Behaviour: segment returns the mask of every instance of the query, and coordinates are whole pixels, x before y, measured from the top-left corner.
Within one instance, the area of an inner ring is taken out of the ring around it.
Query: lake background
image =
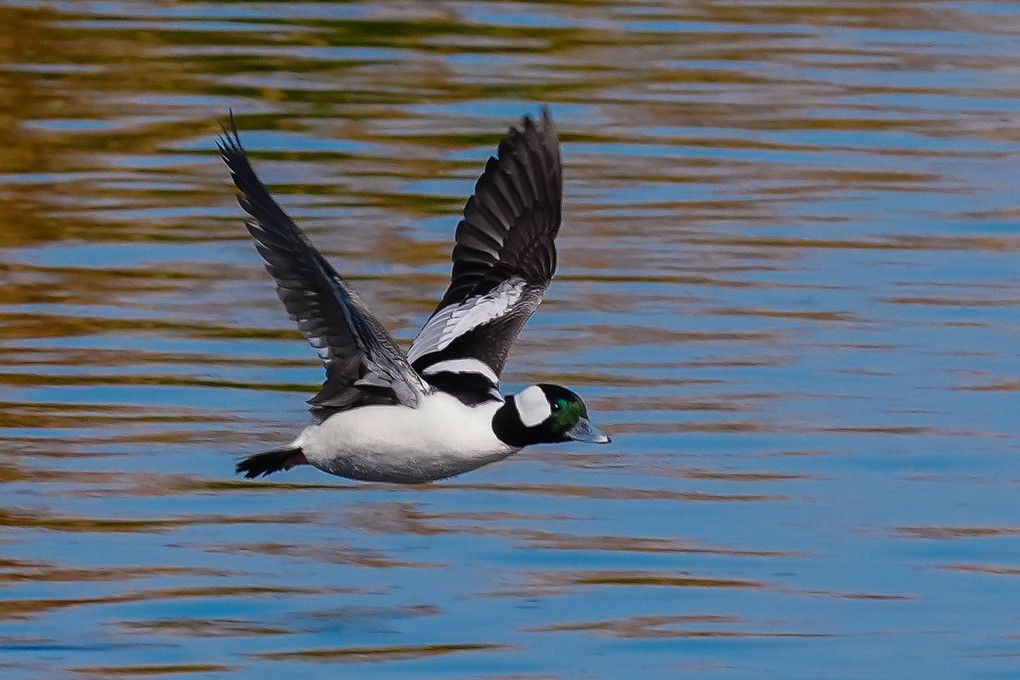
[[[1010,2],[75,2],[0,0],[0,671],[4,678],[396,678],[483,679],[1019,677],[1020,673],[1020,6]],[[233,476],[236,457],[287,441],[311,420],[303,405],[321,380],[321,366],[284,313],[246,233],[213,140],[231,107],[262,178],[402,342],[410,340],[446,286],[453,229],[475,179],[507,126],[548,103],[564,142],[565,198],[559,274],[503,374],[508,393],[536,380],[563,383],[580,392],[614,444],[535,447],[490,467],[423,488],[351,483],[303,467],[253,484]]]

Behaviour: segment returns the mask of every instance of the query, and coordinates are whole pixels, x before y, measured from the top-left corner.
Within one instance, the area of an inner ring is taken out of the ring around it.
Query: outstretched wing
[[[457,226],[451,283],[440,303],[418,335],[407,355],[414,368],[433,384],[441,386],[454,383],[486,385],[498,395],[498,379],[514,340],[540,303],[556,268],[555,240],[561,221],[562,177],[558,137],[547,109],[543,109],[540,121],[524,116],[520,129],[512,128],[499,144],[497,156],[490,158],[464,209],[464,217]]]
[[[245,222],[268,271],[275,278],[277,293],[287,311],[324,363],[327,377],[321,389],[309,402],[317,409],[340,410],[369,403],[398,403],[416,407],[419,398],[432,390],[412,367],[391,336],[373,316],[307,237],[282,210],[256,175],[241,143],[232,115],[229,128],[225,127],[217,145],[240,193],[238,202],[251,218]]]

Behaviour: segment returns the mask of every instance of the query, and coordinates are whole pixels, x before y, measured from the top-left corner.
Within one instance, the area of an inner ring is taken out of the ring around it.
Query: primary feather
[[[369,404],[398,403],[413,407],[431,389],[413,368],[388,332],[372,315],[342,278],[280,207],[254,172],[232,119],[219,142],[219,149],[241,194],[237,201],[252,218],[245,222],[268,271],[276,281],[278,295],[290,316],[318,354],[326,369],[326,379],[318,394],[308,401],[315,407],[325,410],[339,410]]]
[[[418,335],[407,355],[418,372],[450,359],[469,358],[481,361],[498,377],[504,367],[509,350],[529,317],[538,308],[556,268],[555,238],[561,225],[562,173],[557,133],[548,111],[544,109],[540,120],[524,117],[520,128],[512,128],[499,144],[496,157],[490,158],[464,209],[464,217],[457,226],[451,282],[443,298]]]

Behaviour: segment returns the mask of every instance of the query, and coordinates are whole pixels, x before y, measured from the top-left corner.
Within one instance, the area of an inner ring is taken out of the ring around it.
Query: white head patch
[[[522,424],[526,427],[535,427],[551,416],[552,412],[551,407],[544,391],[536,385],[531,385],[513,396]]]

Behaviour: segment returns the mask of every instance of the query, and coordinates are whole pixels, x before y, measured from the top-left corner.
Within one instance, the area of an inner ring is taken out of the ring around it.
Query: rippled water
[[[374,3],[0,0],[0,668],[4,677],[234,677],[621,678],[1016,677],[1020,671],[1020,430],[1017,409],[1020,386],[1020,10],[1011,2]],[[504,128],[542,102],[550,105],[564,140],[566,191],[560,274],[508,365],[507,390],[542,380],[575,386],[616,439],[612,447],[538,447],[460,478],[416,488],[342,482],[306,467],[256,484],[234,478],[235,457],[281,442],[311,421],[304,407],[322,372],[283,312],[245,232],[213,143],[219,122],[232,107],[265,180],[402,341],[411,339],[446,283],[451,235],[464,199]]]

